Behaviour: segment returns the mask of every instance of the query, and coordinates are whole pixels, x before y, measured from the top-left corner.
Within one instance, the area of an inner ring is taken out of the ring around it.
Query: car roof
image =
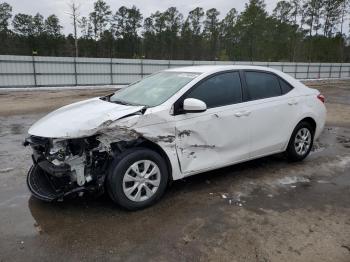
[[[273,73],[281,77],[285,80],[295,88],[299,89],[301,88],[305,88],[306,86],[296,79],[288,74],[276,69],[262,66],[242,65],[200,65],[198,66],[189,66],[187,67],[171,68],[164,71],[169,72],[177,72],[194,73],[198,73],[205,76],[224,71],[231,70],[253,70],[269,72]]]
[[[281,71],[275,70],[276,69],[261,66],[241,65],[203,65],[201,66],[189,66],[185,67],[173,68],[165,70],[165,71],[172,72],[179,72],[200,73],[213,73],[228,70],[260,70],[272,72],[277,73]]]

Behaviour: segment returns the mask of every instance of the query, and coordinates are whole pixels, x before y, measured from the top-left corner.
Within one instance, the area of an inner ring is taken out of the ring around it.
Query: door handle
[[[237,117],[248,116],[251,114],[251,111],[240,111],[233,114]]]
[[[298,103],[298,101],[294,99],[290,101],[287,103],[290,105],[297,105]]]

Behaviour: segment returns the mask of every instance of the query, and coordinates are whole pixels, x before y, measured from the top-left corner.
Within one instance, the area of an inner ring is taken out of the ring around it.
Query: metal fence
[[[137,59],[85,58],[61,57],[18,56],[0,55],[0,87],[30,87],[53,86],[104,85],[124,85],[136,81],[145,76],[164,69],[171,68],[195,65],[244,65],[242,64],[265,66],[280,70],[298,79],[342,78],[350,78],[350,63],[304,63],[270,62],[219,61],[199,61],[177,60],[159,60]]]

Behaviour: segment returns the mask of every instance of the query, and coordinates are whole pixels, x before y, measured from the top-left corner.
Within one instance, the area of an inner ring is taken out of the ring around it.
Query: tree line
[[[13,15],[11,6],[7,3],[0,3],[0,54],[22,55],[63,56],[136,58],[159,59],[268,61],[339,62],[350,62],[350,39],[346,31],[350,10],[350,0],[287,0],[279,1],[271,14],[266,11],[266,6],[263,0],[250,0],[240,14],[234,7],[221,19],[220,13],[215,7],[207,10],[197,6],[185,16],[175,7],[170,7],[164,11],[156,11],[146,18],[136,6],[129,7],[123,6],[113,11],[105,1],[97,0],[88,16],[77,16],[77,5],[72,5],[74,30],[81,32],[64,35],[58,17],[54,14],[45,18],[39,13],[32,15],[19,13]]]

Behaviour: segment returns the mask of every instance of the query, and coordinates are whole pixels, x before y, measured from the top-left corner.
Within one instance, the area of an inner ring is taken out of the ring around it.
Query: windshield
[[[188,83],[198,76],[199,76],[199,73],[170,72],[159,72],[143,79],[127,87],[120,90],[110,97],[110,101],[113,102],[125,104],[140,105],[144,105],[149,107],[153,107],[161,104],[167,100],[178,91]]]

